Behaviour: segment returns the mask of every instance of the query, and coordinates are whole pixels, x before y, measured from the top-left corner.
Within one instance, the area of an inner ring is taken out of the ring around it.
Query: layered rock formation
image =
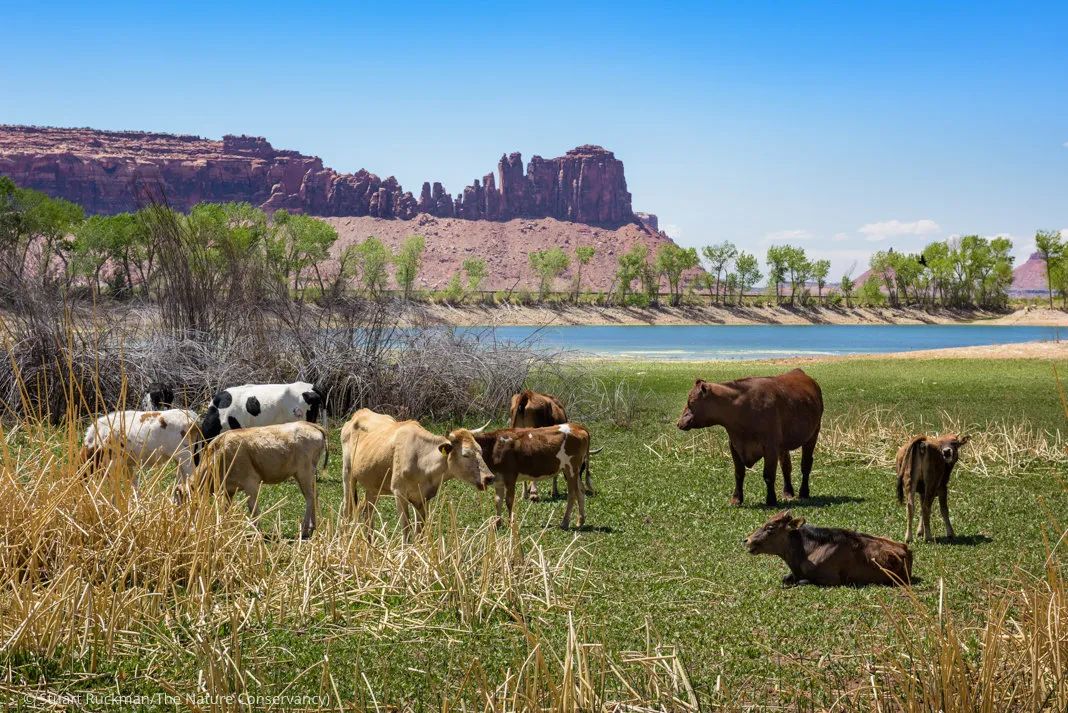
[[[392,176],[384,179],[365,170],[343,175],[323,165],[320,158],[274,148],[264,137],[227,136],[221,141],[179,135],[0,125],[0,175],[8,175],[20,185],[73,201],[92,213],[112,213],[135,209],[147,200],[162,198],[182,211],[201,201],[245,201],[269,210],[285,209],[321,216],[365,216],[410,219],[421,213],[439,217],[502,221],[517,218],[551,218],[594,225],[617,226],[635,221],[622,163],[612,153],[598,146],[582,145],[552,160],[534,156],[524,170],[520,153],[505,154],[499,161],[497,175],[487,173],[453,198],[439,182],[423,183],[418,200]]]

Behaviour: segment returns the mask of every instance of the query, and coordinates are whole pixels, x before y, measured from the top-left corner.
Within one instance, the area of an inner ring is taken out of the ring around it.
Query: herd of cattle
[[[395,498],[401,528],[406,542],[425,524],[428,504],[448,479],[459,479],[481,490],[493,486],[498,523],[503,523],[502,504],[512,518],[517,483],[530,481],[529,498],[537,499],[536,481],[551,478],[554,498],[559,474],[564,476],[568,497],[561,528],[568,529],[576,505],[578,526],[585,523],[585,496],[592,495],[590,431],[568,419],[564,406],[553,396],[527,390],[512,397],[509,428],[496,430],[458,428],[443,436],[431,432],[414,420],[402,420],[364,408],[356,411],[341,428],[343,500],[343,517],[371,519],[379,496],[388,493]],[[174,391],[160,384],[150,388],[138,410],[115,411],[97,419],[85,432],[81,462],[101,469],[122,460],[136,481],[138,468],[173,461],[179,471],[174,496],[179,503],[195,492],[224,492],[229,499],[239,490],[247,495],[250,515],[257,517],[260,485],[296,480],[306,501],[301,536],[311,537],[317,522],[317,467],[327,459],[327,430],[318,423],[324,395],[312,383],[248,384],[219,391],[203,414],[173,407]],[[821,387],[799,368],[778,376],[745,378],[720,384],[697,379],[676,426],[683,431],[719,425],[726,430],[735,473],[734,505],[742,503],[745,471],[762,459],[767,505],[776,506],[776,474],[781,466],[784,496],[794,498],[790,451],[801,449],[801,481],[797,497],[810,497],[809,479],[824,412]],[[907,544],[846,529],[813,527],[785,510],[772,517],[744,541],[750,553],[779,555],[789,567],[786,584],[897,584],[910,581],[913,555]],[[912,540],[915,499],[920,499],[919,535],[932,541],[931,508],[937,495],[947,536],[954,537],[947,504],[948,481],[966,438],[952,434],[935,437],[915,435],[897,453],[897,497],[907,507],[906,543]],[[365,492],[360,504],[357,486]]]

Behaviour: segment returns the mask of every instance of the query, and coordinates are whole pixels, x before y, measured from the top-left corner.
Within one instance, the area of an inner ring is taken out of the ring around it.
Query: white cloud
[[[768,233],[763,237],[762,242],[767,243],[785,243],[810,240],[813,236],[811,232],[805,229],[788,229],[786,230],[781,230]]]
[[[1062,145],[1064,148],[1068,148],[1068,141],[1067,141],[1062,144]]]
[[[895,219],[886,221],[871,223],[862,226],[857,230],[865,236],[866,241],[878,241],[892,237],[912,235],[928,235],[940,232],[941,228],[936,222],[930,219],[922,219],[910,222],[905,222]]]
[[[661,227],[661,229],[664,232],[672,239],[677,241],[681,236],[682,232],[679,226],[675,224],[667,224]]]
[[[834,242],[843,242],[849,240],[850,236],[846,233],[842,232],[838,232],[833,235],[831,240]]]

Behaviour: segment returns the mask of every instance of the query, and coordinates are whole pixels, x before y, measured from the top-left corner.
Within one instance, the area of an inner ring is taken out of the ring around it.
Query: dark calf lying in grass
[[[969,442],[969,436],[960,437],[954,433],[940,436],[915,436],[898,451],[896,459],[897,477],[897,497],[899,502],[906,504],[907,514],[906,542],[911,542],[915,495],[919,493],[921,501],[921,516],[918,534],[928,541],[933,540],[930,521],[931,509],[934,498],[938,495],[941,514],[946,530],[947,537],[954,538],[954,531],[949,517],[948,502],[948,483],[954,467],[959,457],[959,448]]]
[[[787,564],[791,572],[782,580],[787,586],[809,583],[825,586],[880,584],[897,585],[909,582],[911,578],[912,553],[906,545],[888,539],[839,528],[819,528],[805,525],[804,518],[794,518],[788,510],[772,517],[744,541],[751,554],[770,554],[780,556]]]

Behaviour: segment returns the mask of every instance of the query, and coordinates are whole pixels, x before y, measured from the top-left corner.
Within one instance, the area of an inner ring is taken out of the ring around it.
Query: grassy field
[[[955,430],[973,435],[952,482],[950,505],[957,539],[916,546],[913,592],[887,588],[782,588],[783,562],[747,554],[740,541],[768,517],[759,470],[749,472],[744,507],[731,508],[732,471],[721,429],[681,433],[673,427],[695,376],[717,381],[788,368],[774,363],[601,365],[590,367],[610,390],[623,383],[611,412],[587,422],[603,450],[591,463],[597,495],[587,500],[587,526],[582,532],[556,530],[564,500],[518,504],[518,538],[489,528],[493,496],[450,482],[439,495],[428,539],[406,550],[399,544],[392,501],[383,498],[384,533],[373,537],[334,527],[341,489],[337,437],[320,488],[320,530],[310,544],[293,541],[304,505],[295,484],[263,490],[265,542],[251,535],[239,511],[221,516],[234,552],[257,560],[257,568],[223,582],[210,608],[171,610],[165,600],[189,597],[186,577],[176,584],[129,583],[131,614],[122,626],[100,623],[117,612],[67,610],[72,623],[105,631],[96,637],[36,634],[0,625],[0,699],[32,709],[57,692],[289,695],[324,695],[358,709],[489,709],[486,698],[535,700],[539,686],[563,691],[577,675],[590,690],[571,697],[571,709],[584,709],[583,700],[649,702],[670,709],[784,705],[792,709],[846,708],[885,683],[887,664],[907,648],[902,626],[940,608],[964,630],[965,647],[977,648],[975,628],[1005,589],[1042,574],[1047,554],[1068,523],[1068,457],[1064,444],[1065,418],[1050,362],[904,361],[819,362],[804,367],[822,385],[826,406],[824,433],[812,477],[812,499],[789,504],[814,525],[847,527],[901,539],[905,514],[894,498],[893,452],[910,433]],[[175,527],[161,486],[144,496],[157,510],[137,525],[163,532]],[[28,591],[12,586],[0,591],[0,616],[29,618]],[[35,437],[26,432],[13,436],[5,468],[25,468]],[[7,504],[0,526],[14,528],[16,509]],[[67,591],[98,586],[86,574]],[[59,458],[71,449],[52,435]],[[184,542],[178,529],[160,539]],[[235,702],[221,707],[267,709]]]

